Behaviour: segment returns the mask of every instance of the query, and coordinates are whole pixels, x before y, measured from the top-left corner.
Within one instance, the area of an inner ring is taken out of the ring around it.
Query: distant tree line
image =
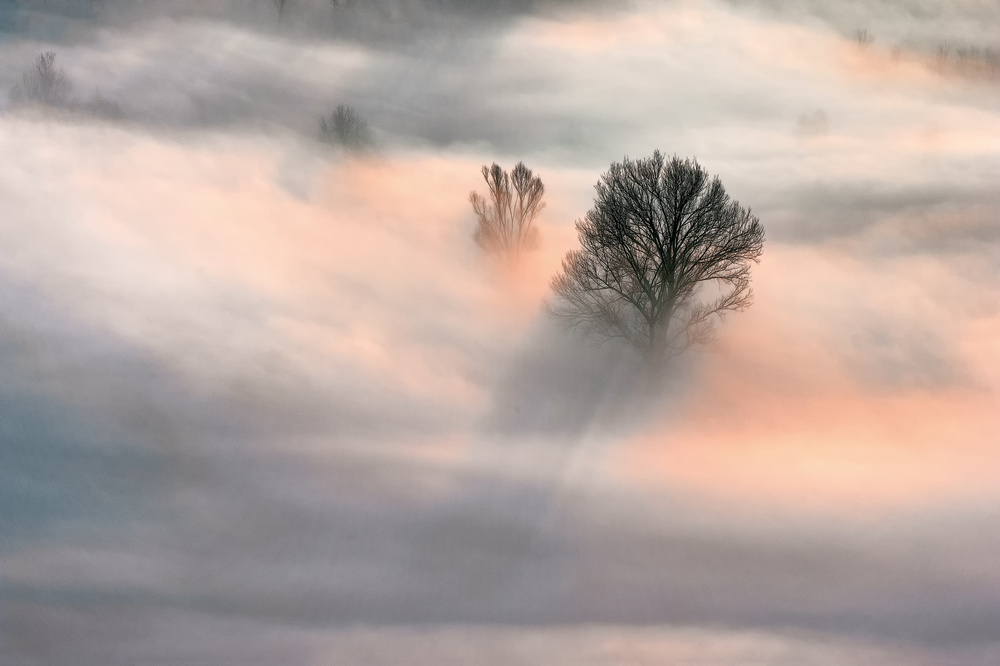
[[[990,48],[971,47],[960,47],[953,49],[945,45],[939,45],[935,65],[940,73],[950,73],[972,78],[984,78],[993,80],[1000,76],[1000,52]]]
[[[976,79],[996,80],[1000,76],[1000,51],[989,47],[968,46],[954,47],[944,44],[939,44],[931,57],[933,69],[942,74],[953,75]],[[852,35],[853,40],[862,51],[866,51],[877,39],[866,27],[854,31]],[[903,46],[897,45],[890,50],[893,61],[902,58],[904,51]]]

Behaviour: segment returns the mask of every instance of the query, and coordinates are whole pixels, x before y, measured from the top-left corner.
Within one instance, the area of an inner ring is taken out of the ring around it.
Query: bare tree
[[[24,72],[21,81],[12,88],[9,97],[12,105],[41,105],[93,116],[107,120],[120,120],[124,118],[124,113],[117,99],[106,97],[98,87],[89,101],[81,101],[71,95],[72,83],[64,71],[55,66],[56,52],[47,52],[37,56],[32,67]]]
[[[474,240],[482,249],[503,259],[516,259],[523,250],[532,248],[537,243],[537,230],[532,224],[545,205],[542,199],[545,191],[541,180],[520,161],[509,174],[494,162],[491,167],[483,166],[482,173],[490,191],[485,196],[473,191],[469,197],[479,223],[474,234]]]
[[[72,86],[64,71],[55,67],[56,52],[49,51],[39,55],[36,59],[33,66],[22,75],[22,81],[15,85],[11,91],[10,98],[11,102],[16,104],[31,103],[60,107],[69,105],[71,101],[70,96]]]
[[[614,163],[597,184],[595,207],[576,223],[581,249],[568,252],[563,261],[563,271],[551,280],[558,300],[548,307],[553,314],[604,339],[621,338],[641,349],[665,358],[692,344],[709,340],[714,316],[745,308],[751,303],[750,262],[758,262],[765,235],[757,217],[729,197],[717,176],[712,178],[695,160],[667,159],[657,150],[650,158]]]
[[[98,87],[91,98],[83,107],[85,111],[94,116],[108,120],[123,120],[124,114],[121,105],[116,99],[106,97]]]
[[[855,41],[862,50],[867,49],[868,46],[875,41],[875,37],[869,32],[867,28],[855,30],[854,35]]]
[[[320,119],[321,138],[326,142],[335,145],[339,145],[349,149],[361,149],[373,143],[372,132],[367,123],[352,107],[339,104],[331,115]]]

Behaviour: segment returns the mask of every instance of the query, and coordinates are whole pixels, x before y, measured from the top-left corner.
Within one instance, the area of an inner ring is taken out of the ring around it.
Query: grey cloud
[[[637,623],[651,616],[674,623],[696,624],[714,619],[725,623],[763,627],[792,626],[887,641],[914,642],[930,645],[987,645],[996,641],[998,631],[988,618],[997,602],[995,583],[991,576],[973,580],[943,563],[960,551],[967,556],[971,547],[982,557],[991,549],[990,539],[976,539],[976,527],[944,528],[933,537],[926,533],[885,539],[876,545],[851,543],[851,537],[831,541],[817,532],[802,532],[792,540],[771,533],[764,537],[746,534],[743,539],[688,533],[664,535],[629,530],[627,517],[618,529],[595,531],[586,548],[583,576],[591,582],[589,601],[601,617],[624,614]],[[938,544],[933,557],[906,550],[908,545],[933,539]]]
[[[678,515],[650,523],[611,497],[564,490],[556,513],[544,509],[554,500],[553,489],[467,476],[444,501],[400,503],[421,469],[399,464],[397,480],[383,487],[363,484],[350,489],[353,467],[345,477],[312,474],[308,469],[324,460],[249,456],[240,460],[202,461],[188,488],[173,501],[174,514],[154,539],[101,539],[104,556],[74,567],[75,555],[54,544],[54,558],[6,563],[5,597],[11,609],[48,608],[23,628],[35,632],[55,631],[52,614],[87,607],[95,627],[106,626],[121,608],[141,608],[140,615],[171,610],[307,630],[364,624],[371,626],[471,623],[522,626],[579,624],[670,625],[720,624],[781,632],[790,627],[884,644],[917,645],[929,649],[981,650],[998,639],[992,617],[1000,591],[989,568],[996,540],[982,530],[994,516],[968,514],[949,525],[924,525],[896,534],[856,529],[850,536],[822,526],[789,530],[766,522],[735,532],[693,525],[680,498],[664,506]],[[108,586],[93,582],[109,576],[100,567],[115,567],[114,549],[158,563],[163,577]],[[50,586],[48,565],[77,571],[74,586]],[[16,610],[5,616],[4,627],[20,636],[25,621]],[[101,652],[86,640],[77,646],[79,659]],[[42,648],[22,647],[13,654],[42,655]],[[123,641],[134,629],[119,623]],[[86,539],[77,539],[77,549],[91,546]]]
[[[773,516],[726,518],[688,496],[641,497],[630,504],[578,472],[605,439],[615,443],[671,415],[701,366],[692,360],[654,390],[633,376],[638,361],[613,345],[594,350],[541,321],[516,342],[462,329],[469,303],[411,280],[369,285],[360,275],[326,274],[332,291],[355,294],[341,312],[320,314],[208,279],[196,283],[179,316],[152,314],[157,306],[132,295],[126,309],[180,335],[144,349],[82,315],[108,305],[76,271],[56,280],[72,251],[33,254],[16,238],[57,236],[76,208],[51,189],[64,176],[25,171],[16,156],[3,195],[16,204],[28,190],[51,207],[19,208],[3,230],[21,272],[0,276],[0,358],[8,369],[0,383],[0,657],[11,664],[204,663],[314,663],[325,648],[352,663],[392,663],[393,650],[423,650],[449,664],[498,648],[521,662],[574,663],[577,635],[589,625],[624,625],[625,643],[644,627],[698,625],[758,631],[790,641],[785,652],[752,645],[763,663],[994,663],[998,652],[995,512],[956,508],[901,534],[891,528],[907,518],[889,514],[885,525],[784,524]],[[997,241],[994,155],[935,154],[925,161],[894,151],[886,129],[925,126],[943,107],[983,111],[981,94],[963,91],[956,102],[936,89],[859,91],[850,80],[758,66],[751,56],[716,48],[732,35],[712,36],[687,60],[661,61],[653,50],[607,65],[512,57],[502,41],[525,15],[569,11],[566,3],[376,3],[351,9],[332,27],[314,17],[339,15],[325,3],[300,4],[279,27],[266,0],[228,20],[234,3],[116,3],[108,0],[84,11],[49,1],[0,6],[0,24],[19,33],[1,44],[10,83],[39,50],[53,46],[81,91],[100,85],[132,113],[122,132],[171,145],[264,134],[287,149],[276,179],[303,206],[310,206],[327,156],[304,146],[316,122],[336,102],[352,103],[380,130],[386,154],[405,143],[450,158],[443,146],[544,159],[571,189],[631,150],[695,152],[764,222],[772,244],[821,250],[833,246],[866,268],[924,256],[949,280],[910,277],[913,288],[942,306],[926,319],[920,309],[850,300],[850,291],[874,288],[846,278],[844,302],[809,302],[827,329],[817,338],[823,353],[842,356],[858,378],[883,390],[964,386],[968,381],[950,322],[991,315]],[[332,328],[359,316],[361,301],[387,339],[405,339],[485,396],[485,409],[400,386],[344,352],[331,360],[303,359],[270,325],[272,314]],[[910,16],[897,32],[961,34],[978,14],[931,3],[780,4],[781,15],[820,14],[846,30],[877,9],[882,17]],[[830,125],[822,136],[796,137],[796,117],[822,107]],[[533,629],[545,634],[523,654],[513,645]],[[56,137],[76,119],[38,119]],[[82,130],[99,158],[101,127]],[[69,158],[67,172],[88,173],[88,161]],[[587,210],[585,197],[559,203],[564,210]],[[244,347],[231,348],[233,331],[250,332]],[[699,652],[726,641],[712,633]],[[67,236],[76,252],[99,254]],[[439,196],[465,200],[465,187]],[[457,439],[459,452],[434,449]]]
[[[0,356],[7,370],[0,386],[0,521],[3,531],[0,554],[50,540],[56,535],[77,530],[108,536],[137,523],[158,522],[170,516],[172,496],[202,489],[200,479],[215,465],[230,465],[231,457],[249,456],[274,442],[321,438],[325,447],[349,447],[363,441],[366,447],[379,449],[379,442],[450,431],[451,427],[434,406],[374,384],[365,392],[357,379],[341,386],[318,386],[281,357],[261,360],[259,374],[253,358],[245,358],[242,373],[231,374],[218,368],[214,383],[206,384],[177,373],[169,359],[107,337],[105,332],[65,316],[38,291],[4,282],[1,301],[6,312],[0,337]],[[339,463],[346,479],[384,489],[399,481],[380,462],[351,467],[349,458]],[[230,483],[235,483],[250,470],[239,464]],[[388,474],[393,481],[378,482]]]
[[[986,26],[996,18],[996,8],[987,3],[956,3],[945,0],[911,0],[869,1],[830,3],[816,0],[726,0],[735,7],[757,7],[780,17],[812,22],[820,21],[829,25],[841,33],[847,39],[851,39],[855,30],[868,28],[880,47],[890,44],[913,44],[926,50],[932,49],[942,42],[960,42],[977,44],[990,43],[994,40]]]
[[[58,62],[82,95],[98,89],[121,104],[128,121],[152,127],[239,127],[260,132],[284,127],[309,137],[318,137],[318,119],[340,103],[352,105],[372,124],[383,141],[443,145],[488,143],[510,151],[525,151],[544,141],[565,149],[605,136],[612,126],[608,118],[581,119],[568,112],[539,114],[523,102],[516,102],[526,85],[535,88],[533,95],[545,95],[546,81],[523,81],[516,77],[498,86],[495,65],[497,35],[467,35],[458,30],[430,45],[391,50],[352,51],[348,43],[318,43],[309,51],[283,36],[239,32],[233,27],[181,24],[144,26],[145,36],[115,34],[110,37],[115,51],[100,53],[85,45],[58,50]],[[10,47],[6,59],[27,68],[36,54],[23,46]],[[9,86],[17,79],[18,69],[8,72]],[[219,40],[230,42],[226,49],[218,49]]]
[[[77,44],[61,56],[72,79],[74,67],[87,73],[77,75],[81,89],[100,87],[120,100],[135,121],[172,126],[242,126],[257,129],[288,127],[309,136],[316,136],[318,118],[339,103],[354,105],[390,141],[414,141],[433,145],[484,144],[509,155],[533,152],[542,146],[598,168],[630,147],[654,143],[667,150],[702,144],[702,158],[716,148],[696,138],[700,127],[717,133],[719,123],[733,123],[746,131],[765,130],[777,115],[786,114],[790,128],[802,110],[787,105],[801,105],[805,96],[824,108],[830,101],[842,108],[826,109],[836,134],[846,113],[857,120],[857,100],[844,100],[841,92],[804,81],[807,90],[791,90],[784,79],[766,71],[717,72],[729,81],[727,88],[709,87],[685,65],[705,61],[704,43],[663,63],[653,85],[622,86],[647,69],[626,77],[618,76],[614,59],[574,68],[560,64],[553,69],[532,67],[514,44],[506,44],[500,28],[464,29],[461,15],[446,8],[425,11],[439,12],[447,28],[438,38],[352,45],[342,38],[359,32],[353,27],[334,40],[311,40],[304,49],[287,31],[249,31],[237,24],[143,22],[129,31],[114,31],[98,44]],[[575,107],[568,91],[578,84],[607,92]],[[361,62],[345,62],[352,47],[365,56]],[[714,48],[722,55],[730,48],[721,34]],[[33,55],[21,49],[17,54],[27,64]],[[877,114],[872,121],[899,123]],[[747,146],[760,156],[759,140]],[[107,52],[100,57],[92,53],[95,47]],[[348,50],[338,58],[335,45]],[[684,105],[665,102],[684,99]]]
[[[7,313],[0,338],[0,355],[7,370],[0,386],[0,493],[1,552],[5,553],[28,540],[50,538],[60,530],[82,523],[101,528],[154,516],[155,508],[144,496],[161,481],[161,457],[149,445],[150,431],[168,424],[147,410],[124,407],[113,420],[104,420],[81,404],[80,396],[114,393],[107,383],[127,386],[134,407],[150,396],[141,389],[159,373],[136,356],[125,353],[109,354],[109,345],[81,330],[65,326],[58,313],[40,306],[38,293],[3,284],[2,304]]]
[[[104,26],[126,29],[150,20],[190,21],[195,20],[221,21],[265,32],[277,32],[312,39],[333,38],[389,46],[435,38],[451,32],[501,28],[526,15],[538,13],[589,13],[606,14],[627,6],[620,0],[610,2],[555,0],[357,0],[290,0],[279,23],[276,8],[270,0],[212,0],[206,3],[195,0],[149,0],[142,2],[123,0],[97,0],[88,3],[66,2],[59,0],[25,0],[16,8],[5,8],[2,27],[37,38],[57,37],[69,41],[89,38],[97,27]]]
[[[879,646],[817,634],[791,632],[771,633],[738,631],[717,627],[695,628],[606,626],[529,628],[495,625],[449,625],[430,627],[353,627],[330,633],[271,628],[251,621],[222,621],[213,616],[160,610],[155,612],[123,606],[94,619],[71,608],[49,611],[22,607],[24,614],[36,621],[44,616],[53,628],[45,654],[48,664],[168,663],[177,657],[188,663],[235,663],[266,666],[278,662],[292,665],[334,662],[348,666],[393,665],[403,660],[415,666],[474,663],[484,666],[545,663],[554,666],[576,666],[582,663],[617,663],[624,659],[641,666],[690,661],[713,666],[752,662],[788,666],[840,666],[845,663],[974,666],[991,664],[991,651],[967,652],[953,659],[920,653],[894,646]],[[95,645],[93,662],[81,662],[72,647],[85,637]],[[123,641],[121,627],[129,625],[137,629]],[[177,635],[186,637],[180,646],[175,644]],[[11,664],[33,663],[30,659]]]
[[[992,191],[967,182],[899,187],[887,182],[881,188],[871,183],[813,184],[773,193],[759,207],[771,221],[769,228],[771,237],[784,242],[808,244],[841,238],[860,237],[863,243],[867,231],[870,252],[884,256],[896,256],[926,252],[990,252],[1000,232],[996,223],[1000,202]],[[878,234],[879,227],[889,233]]]

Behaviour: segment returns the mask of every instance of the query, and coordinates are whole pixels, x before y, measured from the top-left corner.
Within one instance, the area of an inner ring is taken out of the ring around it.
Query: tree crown
[[[533,224],[534,220],[545,205],[543,198],[545,189],[541,179],[520,161],[509,174],[495,163],[482,167],[482,175],[488,186],[487,196],[472,191],[469,198],[478,219],[474,240],[483,250],[505,259],[516,259],[520,252],[533,246],[537,240],[537,231]]]
[[[651,157],[614,163],[597,184],[595,206],[576,224],[581,248],[567,253],[561,273],[551,283],[560,300],[550,308],[556,315],[603,338],[623,338],[639,348],[672,352],[709,338],[713,316],[745,308],[751,303],[750,263],[759,261],[765,233],[757,218],[728,196],[718,177],[712,177],[696,160],[664,157],[658,150]],[[714,290],[714,298],[702,299],[700,294]]]

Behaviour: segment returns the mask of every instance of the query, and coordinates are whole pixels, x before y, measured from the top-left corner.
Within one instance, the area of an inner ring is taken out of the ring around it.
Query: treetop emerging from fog
[[[594,207],[576,225],[581,247],[565,255],[562,272],[551,282],[558,299],[550,308],[555,315],[603,339],[620,338],[644,350],[667,355],[709,338],[714,316],[747,307],[751,303],[750,264],[759,260],[765,235],[758,218],[729,197],[717,176],[712,176],[693,159],[665,158],[658,150],[651,157],[612,164],[596,185],[597,195]]]
[[[522,252],[535,246],[537,242],[537,228],[532,224],[545,205],[543,200],[545,188],[540,178],[522,162],[518,162],[509,174],[494,162],[490,167],[483,165],[481,172],[489,190],[485,196],[476,192],[471,192],[469,198],[477,218],[477,226],[474,236],[475,242],[485,251],[503,260],[516,260]]]

